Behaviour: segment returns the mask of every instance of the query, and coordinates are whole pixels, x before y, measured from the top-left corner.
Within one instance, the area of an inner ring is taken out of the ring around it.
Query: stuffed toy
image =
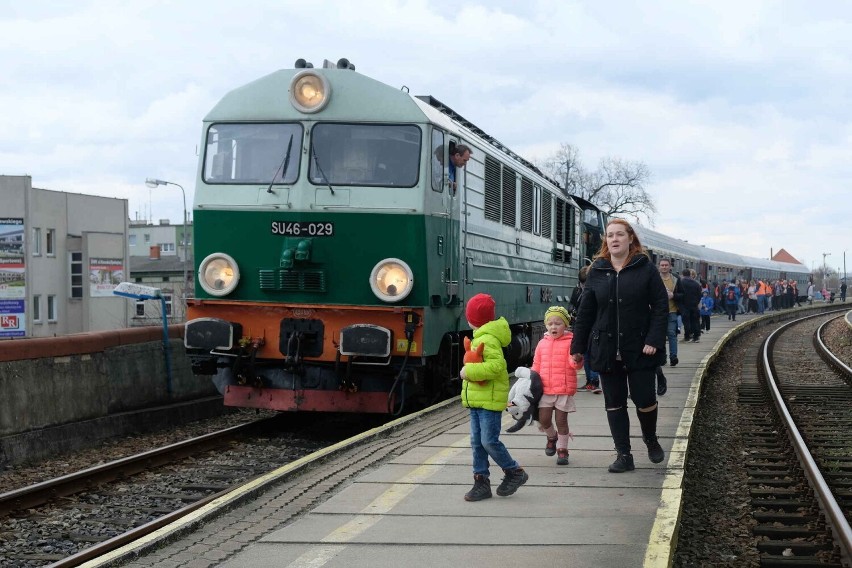
[[[465,336],[463,341],[464,345],[465,353],[463,357],[463,363],[478,363],[483,362],[483,355],[485,344],[482,342],[479,343],[475,351],[471,350],[471,339]]]
[[[538,422],[538,405],[543,393],[543,387],[540,375],[531,369],[524,367],[518,367],[515,371],[516,380],[509,393],[509,403],[507,410],[517,422],[505,431],[512,433],[519,430],[528,423]]]
[[[463,358],[463,364],[472,363],[480,363],[484,361],[483,353],[485,346],[484,342],[480,342],[475,350],[471,350],[471,339],[467,337],[464,337],[463,343],[465,351]],[[485,386],[485,381],[472,381],[481,386]]]

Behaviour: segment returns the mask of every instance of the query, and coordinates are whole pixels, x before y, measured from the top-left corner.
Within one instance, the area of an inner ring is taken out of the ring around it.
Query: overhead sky
[[[128,198],[131,218],[182,220],[181,190],[173,186],[147,189],[144,178],[155,177],[182,185],[191,211],[203,115],[229,90],[304,58],[315,63],[347,57],[359,72],[396,87],[407,86],[413,94],[431,94],[525,158],[538,161],[553,154],[563,142],[578,147],[583,164],[592,170],[603,156],[644,162],[653,174],[648,189],[658,206],[654,230],[709,247],[764,258],[782,247],[809,267],[823,264],[842,272],[847,249],[852,273],[852,40],[852,4],[843,2],[658,0],[654,2],[543,0],[316,1],[260,0],[191,2],[79,0],[27,2],[0,0],[0,175],[31,175],[35,188]]]

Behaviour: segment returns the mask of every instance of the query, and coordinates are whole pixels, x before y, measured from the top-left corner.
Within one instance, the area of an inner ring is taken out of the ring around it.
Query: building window
[[[34,295],[32,300],[33,304],[32,308],[33,318],[34,323],[41,323],[41,318],[40,301],[41,295]]]
[[[70,256],[71,292],[71,298],[83,298],[83,273],[82,252],[72,252]]]
[[[47,299],[48,321],[51,322],[57,322],[57,314],[56,295],[49,295]]]
[[[55,245],[56,247],[55,238],[55,229],[47,229],[46,234],[46,255],[55,255]]]
[[[143,236],[145,245],[146,244],[149,244],[151,240],[151,238],[150,234],[144,234]]]
[[[174,243],[159,243],[158,245],[160,249],[161,252],[173,252],[175,251],[175,247]]]
[[[33,256],[41,256],[41,228],[33,228],[32,233],[32,252]]]
[[[170,294],[165,294],[163,296],[165,301],[166,311],[166,315],[171,317],[172,313],[172,295]]]
[[[142,283],[143,281],[142,277],[135,277],[134,281],[137,283]]]
[[[145,315],[145,301],[136,301],[136,316],[139,317],[144,317]]]
[[[128,243],[130,247],[136,246],[137,235],[133,234],[132,234],[128,236]]]

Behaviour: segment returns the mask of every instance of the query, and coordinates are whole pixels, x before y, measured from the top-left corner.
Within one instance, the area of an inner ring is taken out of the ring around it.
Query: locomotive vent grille
[[[326,292],[326,282],[325,271],[321,270],[303,270],[299,271],[278,269],[261,269],[259,272],[259,278],[260,288],[263,290],[286,291],[291,292]]]

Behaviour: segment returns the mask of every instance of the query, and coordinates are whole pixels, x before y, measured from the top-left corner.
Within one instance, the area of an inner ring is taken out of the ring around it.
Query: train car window
[[[533,233],[536,235],[541,235],[542,233],[542,189],[539,185],[534,185],[533,190]]]
[[[583,211],[583,222],[588,225],[592,227],[601,227],[599,216],[597,211],[592,209],[587,209]]]
[[[444,165],[448,156],[444,146],[444,133],[438,129],[433,129],[431,140],[431,182],[432,190],[438,192],[443,192],[443,183],[445,175],[445,169]]]
[[[421,131],[418,126],[406,124],[349,124],[324,123],[315,125],[311,132],[311,156],[309,178],[312,183],[321,185],[376,186],[413,187],[418,183],[421,146]]]
[[[247,184],[294,183],[298,180],[303,133],[302,125],[297,123],[228,123],[210,125],[207,134],[207,145],[204,160],[203,176],[206,183],[223,184]]]

